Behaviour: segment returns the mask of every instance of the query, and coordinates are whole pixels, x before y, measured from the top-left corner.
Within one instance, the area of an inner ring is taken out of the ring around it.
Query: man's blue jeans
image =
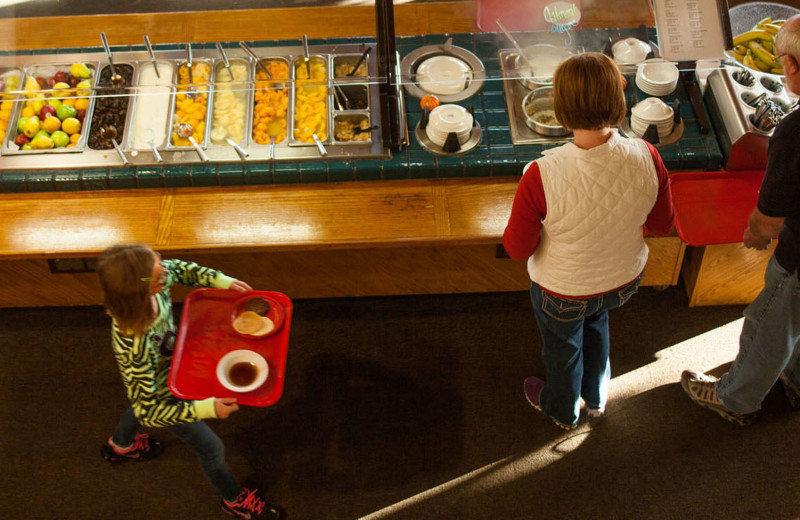
[[[638,290],[641,276],[629,284],[617,290],[598,296],[582,300],[559,298],[543,291],[539,285],[532,281],[530,292],[534,313],[542,338],[542,357],[546,372],[546,385],[540,396],[540,404],[543,412],[564,424],[571,425],[577,422],[580,407],[579,400],[580,396],[592,408],[605,409],[610,378],[608,310],[621,306]]]
[[[773,256],[769,261],[765,274],[765,287],[751,304],[744,311],[744,322],[740,338],[740,349],[729,371],[717,382],[717,394],[723,405],[735,413],[749,413],[758,411],[764,398],[782,372],[795,388],[800,388],[800,344],[800,286],[796,273],[789,274]]]
[[[165,427],[170,432],[190,446],[196,453],[204,473],[218,493],[227,501],[233,501],[241,491],[241,487],[233,478],[224,460],[224,446],[221,440],[204,421],[199,421]],[[140,424],[134,413],[133,409],[129,407],[123,415],[112,436],[112,440],[117,446],[124,447],[132,444],[139,429]]]

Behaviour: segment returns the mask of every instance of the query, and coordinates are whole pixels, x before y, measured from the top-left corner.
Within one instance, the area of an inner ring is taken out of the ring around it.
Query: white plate
[[[473,76],[471,68],[466,62],[454,56],[438,55],[427,59],[420,63],[416,70],[416,82],[421,89],[432,94],[449,95],[458,94],[467,88]]]
[[[666,86],[677,82],[679,75],[678,67],[673,63],[663,60],[649,60],[638,66],[637,77],[641,77],[647,84],[654,86]]]
[[[226,388],[232,391],[242,393],[251,391],[261,387],[268,377],[269,369],[267,362],[261,355],[253,351],[243,349],[229,352],[223,356],[217,364],[216,373],[219,382]],[[250,363],[256,365],[257,377],[251,384],[244,386],[237,386],[230,381],[228,375],[229,369],[239,362]]]

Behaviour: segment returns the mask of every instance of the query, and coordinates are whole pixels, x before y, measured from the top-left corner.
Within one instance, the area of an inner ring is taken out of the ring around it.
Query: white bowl
[[[470,65],[457,57],[445,55],[437,55],[422,61],[416,69],[416,82],[421,89],[432,94],[449,95],[457,94],[466,89],[474,76]]]
[[[638,119],[653,122],[660,122],[673,119],[674,113],[674,109],[656,97],[649,97],[633,106],[631,110],[632,116]]]
[[[448,134],[452,132],[456,133],[460,144],[462,145],[468,141],[473,127],[473,117],[466,108],[459,105],[451,104],[443,104],[435,108],[430,112],[428,122],[426,126],[426,134],[433,143],[439,146],[443,146],[447,138]]]
[[[637,64],[645,60],[651,49],[648,44],[637,38],[630,37],[616,42],[612,45],[611,49],[615,61],[621,64]]]
[[[249,392],[258,388],[266,381],[269,371],[269,367],[265,359],[259,354],[253,351],[244,349],[229,352],[222,357],[217,364],[216,373],[219,382],[226,388],[232,391],[242,393]],[[248,377],[249,381],[238,384],[231,379],[232,375],[235,380],[237,376],[235,372],[232,374],[232,369],[240,363],[245,365],[244,370],[253,370],[255,373],[254,377]]]

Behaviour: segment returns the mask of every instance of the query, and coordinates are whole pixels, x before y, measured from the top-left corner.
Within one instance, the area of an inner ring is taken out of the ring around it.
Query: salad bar
[[[389,157],[381,142],[381,114],[378,100],[377,63],[369,58],[371,47],[363,44],[344,44],[312,47],[310,55],[305,47],[273,47],[259,56],[244,44],[242,49],[193,50],[160,51],[158,58],[146,52],[118,52],[111,60],[98,53],[38,55],[29,59],[36,62],[20,66],[9,58],[0,58],[0,91],[4,94],[0,108],[0,168],[9,169],[29,167],[34,154],[37,167],[92,167],[178,163],[281,160],[310,160],[322,158]]]

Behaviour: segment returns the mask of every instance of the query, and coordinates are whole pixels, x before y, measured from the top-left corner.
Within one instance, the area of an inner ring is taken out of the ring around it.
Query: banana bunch
[[[744,65],[755,70],[777,74],[784,74],[783,68],[775,55],[775,36],[785,20],[777,20],[767,17],[755,24],[752,29],[733,38],[735,59]]]

